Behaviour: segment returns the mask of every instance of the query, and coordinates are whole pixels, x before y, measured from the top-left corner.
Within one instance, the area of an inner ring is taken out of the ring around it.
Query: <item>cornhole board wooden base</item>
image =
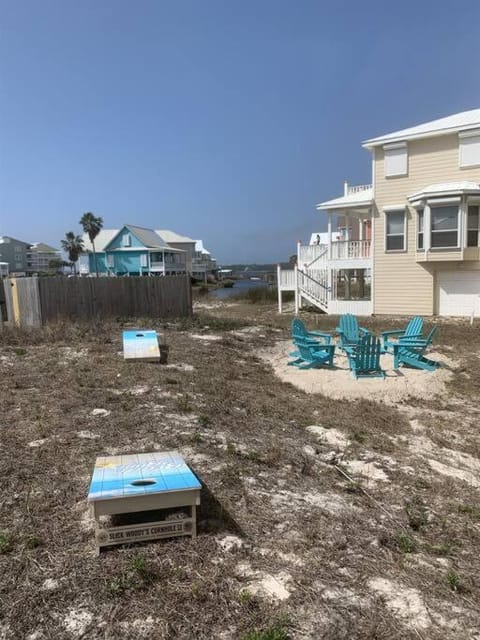
[[[196,508],[200,503],[200,494],[201,484],[177,451],[97,457],[88,495],[88,501],[96,524],[95,535],[98,553],[102,547],[140,541],[179,536],[196,536]],[[119,526],[101,526],[100,517],[136,513],[153,511],[157,517],[151,521]],[[181,519],[158,519],[158,512],[165,509],[181,509],[189,508],[189,516]]]
[[[156,362],[160,361],[160,353],[157,332],[152,330],[129,330],[123,332],[123,345],[124,359],[131,361],[139,361]]]

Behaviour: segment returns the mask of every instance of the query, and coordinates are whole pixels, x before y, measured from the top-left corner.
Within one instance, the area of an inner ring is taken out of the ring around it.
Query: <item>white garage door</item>
[[[447,271],[438,273],[437,280],[438,299],[439,305],[439,315],[452,316],[470,316],[473,310],[476,316],[480,316],[480,271]]]

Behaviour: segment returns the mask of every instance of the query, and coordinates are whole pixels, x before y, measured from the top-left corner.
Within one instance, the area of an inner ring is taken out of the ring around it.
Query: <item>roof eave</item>
[[[351,209],[357,209],[361,208],[370,207],[373,203],[373,198],[367,201],[359,201],[348,203],[342,203],[332,204],[329,202],[320,203],[316,205],[316,210],[322,210],[329,211]]]
[[[367,140],[362,143],[362,147],[371,150],[376,147],[391,143],[435,137],[471,130],[480,129],[480,122],[475,124],[445,128],[435,131],[402,135],[384,136]]]

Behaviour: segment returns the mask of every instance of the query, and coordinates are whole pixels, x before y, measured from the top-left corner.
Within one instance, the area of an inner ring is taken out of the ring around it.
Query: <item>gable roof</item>
[[[110,242],[118,233],[120,229],[102,229],[99,233],[95,240],[95,246],[96,252],[103,252],[105,248]],[[94,250],[87,233],[83,233],[82,238],[85,250],[85,252],[91,252]]]
[[[209,251],[205,249],[204,245],[202,240],[196,240],[195,243],[195,250],[196,252],[200,252],[203,254],[207,255],[211,255]]]
[[[150,248],[166,248],[168,247],[167,243],[164,238],[160,237],[158,233],[152,229],[145,228],[127,224],[123,227],[128,229],[145,247]]]
[[[0,244],[4,244],[15,243],[24,245],[27,247],[31,246],[27,242],[8,236],[4,235],[0,235]]]
[[[438,119],[432,121],[367,140],[361,145],[366,148],[372,148],[381,144],[400,142],[405,140],[422,138],[458,132],[473,129],[480,128],[480,109],[474,109]]]
[[[34,252],[43,253],[56,253],[59,251],[58,250],[44,243],[40,242],[36,243],[33,243],[30,248],[30,251]]]
[[[168,243],[174,242],[175,243],[195,243],[196,241],[190,237],[184,236],[172,231],[168,230],[154,230],[160,236]]]

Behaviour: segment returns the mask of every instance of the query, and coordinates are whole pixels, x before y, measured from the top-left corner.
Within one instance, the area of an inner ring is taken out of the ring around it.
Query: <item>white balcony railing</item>
[[[353,186],[348,185],[347,188],[347,195],[358,193],[368,190],[372,189],[372,184],[367,184],[363,185],[351,185]]]
[[[327,251],[327,244],[320,244],[318,245],[298,245],[298,265],[303,268],[304,265],[309,265],[323,256]]]
[[[370,258],[371,240],[354,240],[352,241],[337,241],[332,243],[332,260],[351,259],[361,259]]]

